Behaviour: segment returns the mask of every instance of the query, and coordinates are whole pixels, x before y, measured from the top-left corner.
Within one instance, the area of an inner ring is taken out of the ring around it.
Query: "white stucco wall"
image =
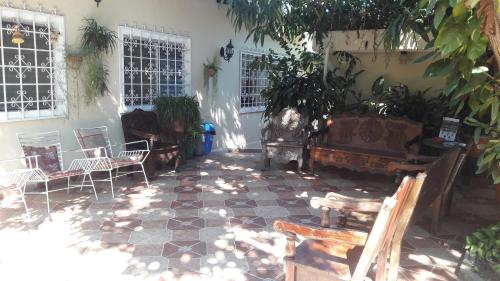
[[[215,122],[218,130],[214,145],[216,149],[237,148],[258,148],[260,139],[261,113],[239,114],[239,56],[241,49],[256,48],[252,42],[245,43],[246,34],[236,34],[230,22],[226,17],[226,6],[218,6],[215,0],[104,0],[98,9],[93,0],[25,0],[28,9],[38,10],[40,4],[47,13],[57,7],[57,12],[65,17],[65,38],[68,45],[77,46],[80,40],[80,28],[83,18],[91,17],[111,29],[117,31],[119,25],[160,30],[186,35],[191,38],[191,49],[192,91],[202,103],[202,117],[206,120]],[[86,107],[82,101],[80,107],[76,107],[76,98],[75,81],[68,72],[68,92],[69,114],[67,118],[44,120],[9,122],[0,123],[0,142],[2,146],[0,159],[8,159],[20,156],[21,152],[16,140],[16,133],[33,132],[61,131],[64,149],[74,149],[78,147],[72,129],[81,127],[108,126],[114,143],[120,143],[123,139],[119,108],[120,99],[119,86],[119,58],[118,51],[112,54],[105,58],[110,70],[110,95],[97,99],[97,103]],[[204,82],[203,63],[219,52],[220,47],[226,45],[232,38],[236,53],[230,63],[221,61],[222,70],[219,74],[218,91],[209,98]],[[266,50],[277,46],[267,39],[265,47],[259,46],[259,49]],[[22,1],[9,1],[12,7],[22,7]]]
[[[370,95],[373,82],[380,76],[384,76],[386,81],[387,86],[402,83],[408,86],[412,92],[431,88],[427,95],[430,97],[437,95],[443,88],[446,81],[442,78],[423,78],[424,71],[431,62],[430,60],[419,63],[413,63],[416,59],[426,54],[429,50],[425,50],[425,42],[417,37],[409,36],[403,38],[399,51],[386,53],[381,42],[383,30],[361,30],[359,31],[334,31],[330,32],[324,42],[329,50],[328,66],[331,70],[335,65],[335,60],[331,54],[335,51],[347,51],[359,58],[360,62],[355,70],[365,70],[358,78],[356,82],[355,89],[363,93],[365,97]],[[377,43],[379,47],[374,47]]]

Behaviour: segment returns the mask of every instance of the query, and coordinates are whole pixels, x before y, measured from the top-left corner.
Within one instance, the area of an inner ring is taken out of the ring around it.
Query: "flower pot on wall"
[[[217,71],[216,69],[212,68],[207,68],[207,73],[208,77],[212,78],[213,77],[216,75]]]

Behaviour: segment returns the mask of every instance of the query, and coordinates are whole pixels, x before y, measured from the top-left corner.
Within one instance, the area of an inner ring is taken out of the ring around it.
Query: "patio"
[[[274,231],[272,225],[274,220],[281,218],[312,225],[320,225],[320,211],[309,207],[309,199],[314,196],[322,196],[331,191],[364,196],[377,196],[395,189],[393,178],[351,173],[341,170],[321,169],[317,177],[294,173],[292,169],[277,167],[261,173],[262,161],[259,154],[245,153],[218,153],[188,161],[178,174],[163,170],[148,190],[138,177],[121,179],[115,186],[116,198],[112,199],[108,183],[99,183],[98,188],[99,201],[87,190],[55,193],[51,196],[52,214],[47,217],[44,196],[27,196],[27,202],[34,216],[31,223],[26,224],[24,210],[20,204],[4,210],[0,214],[0,271],[4,280],[260,280],[283,280],[282,259],[284,252],[285,240],[283,235]],[[499,206],[485,199],[456,195],[453,216],[446,218],[438,235],[432,236],[426,230],[426,220],[420,221],[410,227],[403,243],[399,280],[457,280],[454,270],[461,254],[463,236],[489,221],[498,221]]]

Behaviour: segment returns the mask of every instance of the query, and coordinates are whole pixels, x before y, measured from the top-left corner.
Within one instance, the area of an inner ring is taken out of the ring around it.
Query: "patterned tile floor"
[[[28,203],[33,214],[32,223],[26,223],[22,208],[17,203],[0,210],[0,271],[2,280],[242,280],[283,280],[282,257],[284,246],[283,236],[273,231],[273,220],[282,219],[314,225],[320,225],[319,211],[310,207],[308,202],[312,196],[321,196],[331,191],[362,196],[379,196],[393,191],[395,187],[390,178],[356,174],[335,170],[324,171],[315,177],[275,167],[271,171],[261,172],[260,156],[256,154],[232,154],[226,153],[200,158],[184,165],[180,173],[165,171],[153,182],[150,189],[145,188],[139,177],[122,179],[117,183],[116,198],[111,198],[107,183],[98,184],[98,201],[87,191],[72,190],[68,195],[65,191],[51,194],[52,213],[48,217],[46,213],[44,196],[28,196]],[[408,230],[403,247],[400,280],[455,280],[454,268],[460,256],[461,237],[476,226],[471,221],[465,222],[449,218],[445,222],[439,235],[432,236],[426,230],[425,219]]]

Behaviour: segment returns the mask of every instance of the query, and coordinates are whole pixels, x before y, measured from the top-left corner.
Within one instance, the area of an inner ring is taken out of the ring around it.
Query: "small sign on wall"
[[[444,117],[443,120],[440,131],[439,136],[439,137],[443,139],[447,142],[453,142],[456,140],[456,136],[459,128],[460,120],[454,118]]]

